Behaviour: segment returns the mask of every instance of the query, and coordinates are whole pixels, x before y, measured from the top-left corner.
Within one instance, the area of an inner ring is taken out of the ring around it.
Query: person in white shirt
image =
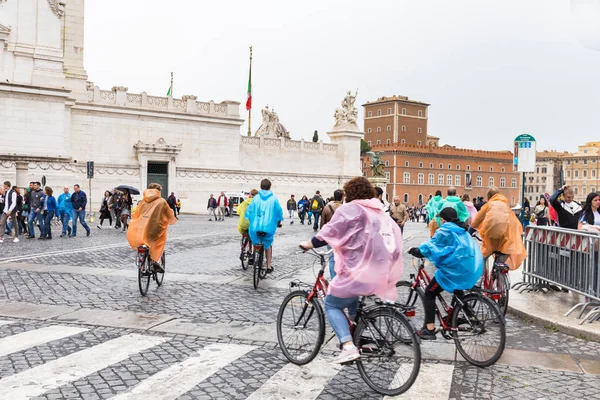
[[[18,224],[17,226],[17,195],[16,191],[12,189],[11,183],[9,181],[5,181],[3,185],[5,194],[4,201],[4,209],[0,218],[0,243],[4,243],[4,237],[5,227],[9,217],[12,221],[13,227],[10,234],[14,238],[12,242],[17,243],[19,242],[17,235]]]

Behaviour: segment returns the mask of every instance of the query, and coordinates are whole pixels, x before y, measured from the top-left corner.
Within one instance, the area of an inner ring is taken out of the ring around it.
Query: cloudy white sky
[[[175,74],[174,95],[195,94],[201,100],[237,100],[244,119],[248,66],[248,46],[254,45],[253,80],[253,133],[260,124],[260,109],[266,104],[273,106],[294,138],[310,139],[315,128],[323,138],[333,124],[333,114],[346,90],[359,88],[359,104],[386,95],[399,94],[430,103],[429,133],[440,137],[442,142],[462,147],[485,149],[511,149],[513,139],[521,133],[530,133],[538,140],[538,149],[576,150],[578,144],[600,140],[600,0],[388,0],[351,1],[307,0],[300,2],[256,0],[201,1],[183,0],[87,0],[86,5],[86,67],[90,79],[102,88],[124,85],[132,92],[166,95],[171,71]]]

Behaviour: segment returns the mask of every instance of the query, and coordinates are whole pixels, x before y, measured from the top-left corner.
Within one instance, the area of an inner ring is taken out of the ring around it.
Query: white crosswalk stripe
[[[8,325],[11,324],[15,323],[15,321],[1,320],[0,321],[0,326]]]
[[[87,329],[65,326],[50,326],[14,335],[0,339],[0,357],[17,352],[46,343],[78,334],[87,331]]]
[[[420,399],[437,400],[446,400],[449,398],[454,368],[454,365],[442,364],[421,364],[419,374],[415,382],[408,391],[398,396],[390,397],[384,397],[384,400],[395,399],[422,400]]]
[[[2,398],[14,400],[26,399],[43,394],[48,391],[77,380],[123,360],[134,354],[165,342],[170,339],[156,336],[146,336],[135,334],[129,334],[80,351],[11,376],[6,377],[0,380],[0,391]]]
[[[305,400],[316,399],[328,383],[340,370],[341,366],[332,364],[331,361],[327,361],[320,357],[318,357],[307,365],[300,366],[290,363],[280,370],[256,391],[246,399],[249,400],[276,399],[280,400],[291,399],[297,400],[300,399]]]
[[[167,400],[176,399],[219,370],[255,348],[254,346],[231,344],[212,344],[199,351],[197,355],[192,356],[180,363],[174,365],[146,379],[129,391],[113,398],[113,400],[145,400],[150,398]]]

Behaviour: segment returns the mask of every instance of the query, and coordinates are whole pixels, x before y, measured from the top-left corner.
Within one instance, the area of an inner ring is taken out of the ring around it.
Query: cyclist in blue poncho
[[[437,268],[433,278],[425,291],[424,297],[425,319],[425,326],[418,332],[422,340],[436,340],[435,324],[435,298],[444,290],[453,293],[454,291],[471,289],[483,274],[483,257],[479,248],[468,234],[466,225],[458,219],[458,214],[454,208],[446,207],[439,214],[442,225],[430,240],[422,244],[417,248],[411,248],[408,253],[416,257],[429,259]]]
[[[271,266],[272,252],[272,244],[277,227],[280,227],[283,220],[283,212],[280,203],[270,190],[271,186],[271,182],[267,179],[261,180],[261,189],[255,197],[246,210],[245,217],[250,223],[248,232],[253,244],[262,243],[266,252],[267,266],[267,273],[274,272]],[[264,232],[265,236],[259,238],[257,232]]]

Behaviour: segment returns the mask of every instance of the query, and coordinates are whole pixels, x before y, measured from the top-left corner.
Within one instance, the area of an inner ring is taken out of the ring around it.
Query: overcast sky
[[[295,139],[311,139],[315,128],[327,142],[326,133],[333,125],[333,114],[347,90],[359,88],[358,104],[395,94],[430,103],[428,133],[440,137],[442,143],[477,149],[511,149],[513,138],[522,133],[529,133],[538,140],[538,149],[576,150],[578,145],[590,141],[600,141],[600,0],[419,0],[361,1],[305,0],[301,2],[249,0],[207,1],[177,0],[87,0],[86,5],[85,64],[90,80],[105,90],[117,85],[127,86],[131,92],[165,96],[168,89],[171,71],[175,73],[174,96],[193,94],[203,101],[235,100],[241,102],[240,111],[246,120],[245,104],[248,75],[248,46],[254,45],[253,76],[253,133],[260,125],[260,109],[268,104],[274,107],[283,123]],[[239,132],[248,131],[245,124]]]

